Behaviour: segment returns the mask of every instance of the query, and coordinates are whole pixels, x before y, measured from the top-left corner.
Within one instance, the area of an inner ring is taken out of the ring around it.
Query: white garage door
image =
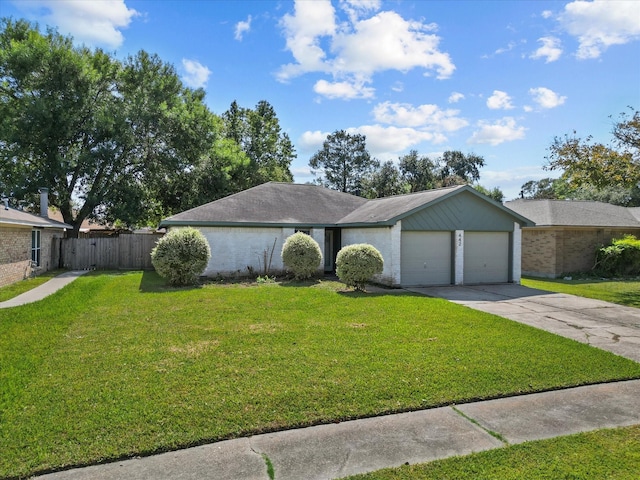
[[[401,285],[406,286],[437,285],[447,285],[452,283],[451,232],[428,232],[404,231],[401,238]]]
[[[483,283],[499,283],[508,282],[509,262],[509,232],[465,232],[464,241],[464,284]]]

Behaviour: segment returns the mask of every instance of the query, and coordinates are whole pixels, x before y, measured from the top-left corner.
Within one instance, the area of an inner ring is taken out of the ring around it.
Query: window
[[[311,229],[306,229],[303,228],[299,229],[295,229],[295,231],[294,233],[302,232],[303,233],[309,235],[311,234]]]
[[[35,266],[40,266],[41,262],[41,230],[32,230],[32,237],[31,256],[31,260]]]

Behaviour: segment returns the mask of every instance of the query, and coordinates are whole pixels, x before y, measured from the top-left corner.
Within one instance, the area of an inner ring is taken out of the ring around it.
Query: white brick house
[[[261,273],[270,260],[270,272],[284,270],[280,253],[286,237],[300,230],[310,234],[320,245],[324,260],[323,271],[333,272],[336,253],[344,246],[356,243],[369,243],[380,251],[384,259],[384,270],[376,280],[383,284],[409,286],[475,283],[520,282],[520,227],[534,225],[529,220],[467,186],[459,186],[370,200],[312,185],[270,182],[167,218],[159,225],[168,229],[189,226],[197,227],[209,241],[212,257],[205,272],[207,276]]]

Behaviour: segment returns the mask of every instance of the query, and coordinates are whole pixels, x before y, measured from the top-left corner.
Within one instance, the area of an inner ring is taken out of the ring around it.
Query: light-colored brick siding
[[[7,227],[0,227],[0,287],[10,284],[28,277],[30,273],[31,247],[31,228]]]
[[[589,271],[594,267],[596,250],[601,246],[609,244],[612,239],[621,237],[627,234],[640,235],[640,229],[622,229],[556,228],[533,227],[535,228],[524,228],[522,234],[522,274],[545,277],[558,277],[566,274]]]
[[[31,227],[0,227],[0,287],[22,280],[30,276],[31,272]],[[41,264],[38,272],[44,272],[56,268],[58,255],[53,249],[53,238],[63,238],[63,230],[41,230]]]

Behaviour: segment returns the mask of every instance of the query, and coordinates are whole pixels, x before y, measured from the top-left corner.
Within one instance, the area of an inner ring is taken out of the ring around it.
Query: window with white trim
[[[40,266],[41,262],[41,230],[32,230],[32,237],[31,256],[31,260],[35,266]]]

